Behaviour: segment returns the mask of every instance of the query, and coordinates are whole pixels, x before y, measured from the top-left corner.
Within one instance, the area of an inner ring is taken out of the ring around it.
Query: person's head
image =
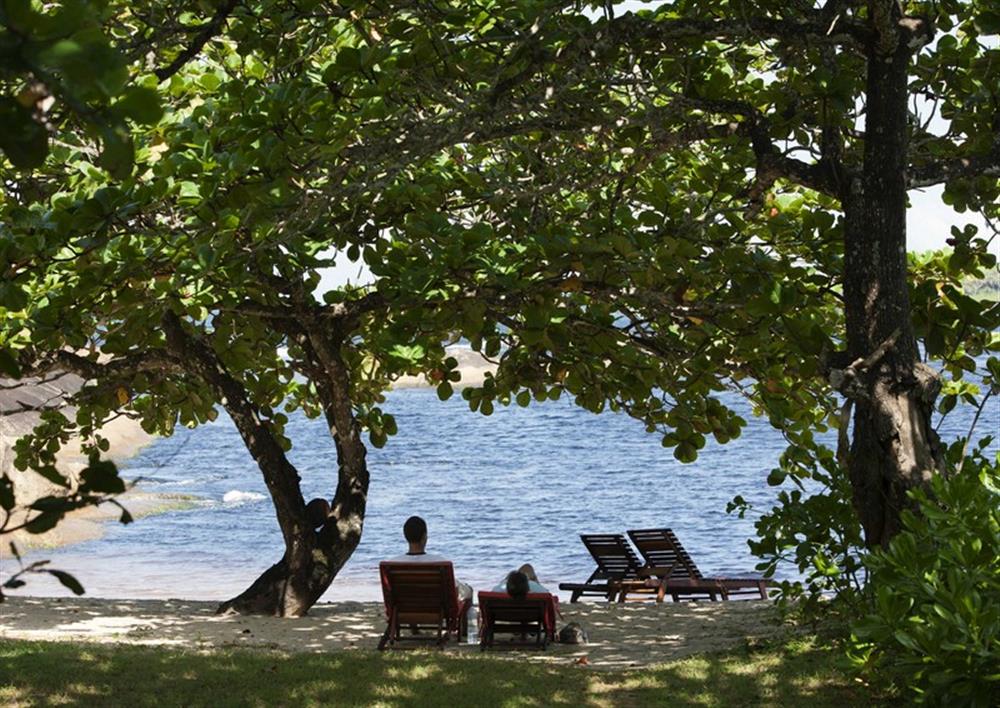
[[[325,498],[314,498],[307,504],[306,509],[307,517],[313,528],[319,528],[325,524],[330,512],[330,504]]]
[[[517,571],[522,573],[527,577],[529,581],[539,582],[537,575],[533,566],[529,563],[524,563]]]
[[[513,571],[507,576],[506,591],[513,599],[524,599],[529,590],[529,580],[526,574],[520,571]]]
[[[411,516],[404,524],[403,529],[404,537],[412,549],[418,549],[422,550],[426,543],[427,537],[427,527],[425,522],[420,516]]]

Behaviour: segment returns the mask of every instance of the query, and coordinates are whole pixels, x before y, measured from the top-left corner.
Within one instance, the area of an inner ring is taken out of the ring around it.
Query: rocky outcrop
[[[73,414],[68,399],[85,383],[82,378],[73,374],[64,373],[47,376],[43,379],[29,378],[18,381],[0,378],[0,472],[8,475],[14,482],[15,498],[22,510],[14,517],[23,516],[23,508],[40,497],[55,493],[59,488],[32,470],[19,471],[14,466],[14,445],[19,438],[32,431],[39,421],[41,412],[53,408],[63,408],[65,413]],[[114,515],[114,510],[83,509],[67,517],[54,529],[42,535],[34,536],[21,532],[13,534],[12,538],[22,549],[40,546],[55,546],[101,536],[101,521]],[[125,460],[153,439],[134,422],[120,417],[104,428],[101,433],[111,442],[109,457],[117,461]],[[60,470],[72,477],[86,466],[86,461],[78,446],[71,441],[58,455],[57,464]],[[6,556],[6,543],[0,551]]]

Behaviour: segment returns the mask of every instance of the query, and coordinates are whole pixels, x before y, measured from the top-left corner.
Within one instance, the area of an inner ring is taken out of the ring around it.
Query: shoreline
[[[4,604],[0,619],[0,638],[40,641],[87,642],[164,646],[201,651],[237,648],[305,653],[353,650],[374,651],[386,623],[382,602],[342,601],[316,604],[305,618],[284,618],[214,614],[215,604],[206,601],[23,597],[11,596]],[[494,655],[511,655],[541,663],[574,663],[585,657],[588,667],[609,670],[642,667],[692,655],[724,650],[787,634],[772,603],[759,601],[646,603],[559,603],[562,615],[557,627],[577,621],[591,636],[588,645],[551,645],[544,653],[536,650],[496,651]],[[444,651],[458,654],[479,653],[478,645],[448,643]]]
[[[3,542],[5,552],[7,543],[12,542],[23,552],[40,549],[53,549],[100,538],[105,534],[104,522],[117,519],[122,511],[111,503],[70,512],[52,529],[41,534],[32,534],[22,530],[11,533]],[[137,422],[127,418],[117,418],[101,429],[101,434],[111,443],[107,458],[119,465],[155,441],[155,437],[143,431]],[[136,519],[156,513],[165,505],[172,509],[169,497],[177,495],[161,495],[142,492],[133,488],[116,497]],[[22,472],[15,471],[19,502],[32,501],[50,492],[53,487],[37,473],[27,470]],[[71,441],[57,454],[57,466],[73,475],[78,474],[88,463],[75,441]]]
[[[461,375],[461,379],[452,385],[457,389],[482,385],[487,373],[495,374],[497,366],[486,359],[482,354],[464,346],[452,346],[446,348],[446,355],[455,358],[458,363],[457,370]],[[428,381],[424,375],[416,376],[407,375],[399,378],[392,385],[391,390],[435,387],[437,383]]]
[[[69,512],[56,527],[42,534],[31,534],[24,531],[13,532],[4,542],[2,555],[6,555],[8,541],[14,542],[20,552],[60,548],[99,539],[106,534],[106,524],[117,520],[121,512],[113,503]],[[198,498],[192,496],[144,491],[141,486],[129,489],[116,498],[136,520],[152,515],[185,508],[197,502]],[[157,437],[144,432],[136,421],[126,418],[119,418],[106,425],[101,434],[110,441],[109,458],[119,465],[156,441]],[[478,353],[466,347],[449,347],[447,353],[458,360],[458,370],[463,377],[456,387],[481,385],[487,372],[492,373],[497,368]],[[20,476],[17,481],[18,489],[28,490],[18,496],[34,499],[49,493],[44,485],[49,483],[31,470],[14,473]],[[58,454],[58,464],[72,473],[77,473],[86,466],[86,459],[71,442]],[[403,376],[394,383],[391,390],[429,388],[435,385],[422,376]]]

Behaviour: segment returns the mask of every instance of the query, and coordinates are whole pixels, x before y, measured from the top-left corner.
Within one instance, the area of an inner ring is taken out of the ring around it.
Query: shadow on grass
[[[68,704],[77,705],[192,706],[249,705],[517,706],[776,705],[819,707],[874,703],[873,698],[837,667],[837,653],[807,638],[757,649],[691,658],[651,668],[625,672],[591,671],[580,665],[541,665],[477,656],[451,656],[425,651],[379,654],[363,650],[326,655],[233,650],[204,653],[144,647],[10,641],[0,648],[0,703],[9,705]]]

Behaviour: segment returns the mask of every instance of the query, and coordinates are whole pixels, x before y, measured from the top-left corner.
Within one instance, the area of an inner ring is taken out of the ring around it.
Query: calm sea
[[[673,527],[705,572],[733,573],[752,572],[755,560],[748,552],[746,539],[754,534],[753,516],[742,520],[725,512],[726,503],[739,493],[763,511],[773,506],[778,489],[768,486],[765,479],[784,448],[784,439],[763,420],[754,418],[741,398],[722,397],[749,421],[740,438],[724,446],[709,443],[694,464],[683,465],[636,421],[617,413],[592,414],[563,401],[497,410],[490,418],[470,412],[459,396],[442,404],[430,388],[393,391],[383,408],[396,416],[400,433],[383,449],[369,452],[371,480],[367,519],[361,544],[323,599],[378,599],[377,561],[405,551],[400,527],[410,514],[421,514],[429,523],[429,551],[453,558],[457,576],[480,589],[494,585],[507,571],[526,561],[534,564],[543,583],[554,589],[559,582],[584,580],[593,566],[577,535],[586,532],[624,532],[627,528]],[[62,549],[35,552],[30,558],[51,558],[52,566],[74,573],[92,597],[225,599],[239,592],[281,555],[281,541],[274,514],[260,474],[228,418],[157,441],[124,465],[124,477],[142,479],[138,487],[146,492],[191,494],[197,501],[188,508],[145,517],[128,526],[109,522],[104,538]],[[300,471],[305,495],[331,497],[336,480],[336,455],[323,423],[293,415],[289,427],[295,447],[290,455]],[[1000,405],[994,398],[978,424],[979,434],[1000,433]],[[954,411],[941,428],[946,437],[967,431],[972,411]],[[36,595],[65,594],[57,583],[34,578],[25,590]]]

